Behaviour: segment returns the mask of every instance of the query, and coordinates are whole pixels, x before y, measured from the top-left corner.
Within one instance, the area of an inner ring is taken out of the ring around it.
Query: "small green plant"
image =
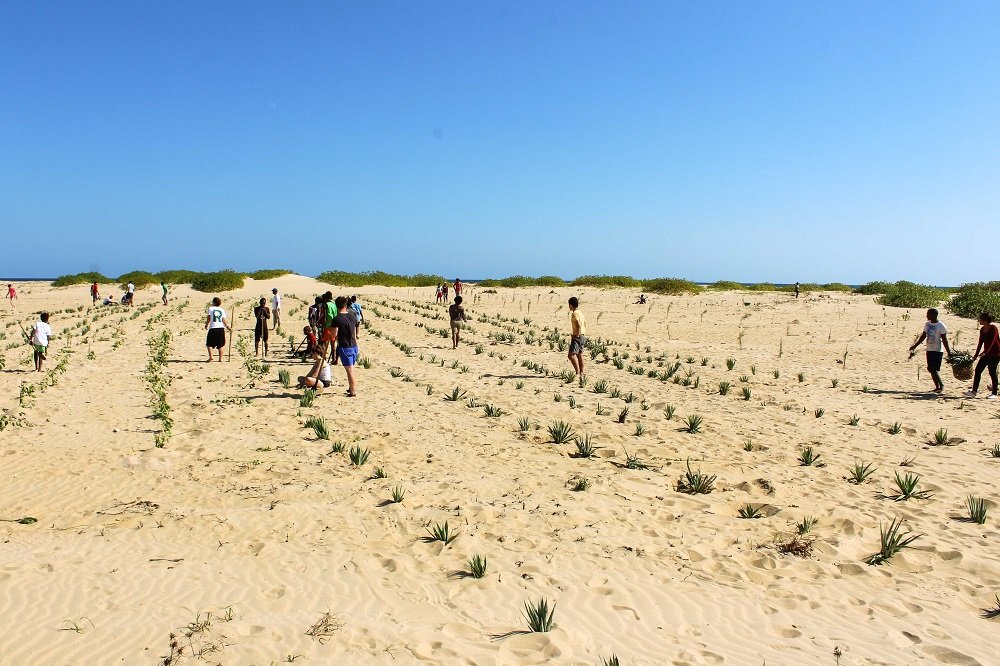
[[[366,369],[370,369],[372,366],[372,361],[367,357],[362,357],[358,363],[362,368]]]
[[[428,528],[429,540],[442,542],[446,545],[448,545],[458,537],[458,533],[451,531],[451,530],[447,521],[443,523],[436,523],[432,528]]]
[[[469,573],[473,578],[480,579],[486,575],[487,567],[487,557],[477,554],[471,557],[468,561]]]
[[[987,510],[987,503],[984,498],[968,495],[966,503],[970,521],[979,524],[984,524],[986,520]]]
[[[754,445],[752,439],[748,439],[744,442],[743,446],[743,450],[748,452],[752,452],[754,449]]]
[[[744,387],[741,392],[742,399],[746,401],[750,401],[752,397],[752,391],[750,387]]]
[[[797,374],[797,379],[799,383],[803,383],[805,380],[805,374],[801,372]]]
[[[698,434],[700,431],[704,421],[702,416],[695,414],[690,414],[685,421],[685,431],[691,434]]]
[[[331,451],[326,455],[331,455],[335,453],[342,453],[345,448],[345,444],[340,441],[336,441],[331,444]]]
[[[542,598],[533,603],[527,602],[524,603],[524,615],[530,632],[547,632],[552,629],[555,606],[554,602],[550,609],[549,600]]]
[[[745,375],[740,375],[738,379],[740,383],[747,383],[751,380],[749,376],[744,374]]]
[[[803,448],[800,452],[798,459],[800,466],[822,466],[822,463],[819,462],[821,455],[815,452],[812,446],[808,446]]]
[[[839,379],[833,378],[835,379],[831,379],[831,388],[837,388],[839,384]]]
[[[671,404],[667,404],[664,410],[664,415],[667,420],[672,420],[676,412],[676,407]]]
[[[520,417],[517,422],[518,424],[518,430],[521,432],[526,432],[530,430],[531,426],[531,422],[529,417]]]
[[[825,409],[823,408],[816,408],[814,411],[814,415],[817,419],[823,417],[825,413]]]
[[[307,408],[312,406],[315,400],[316,394],[315,390],[310,388],[305,389],[303,394],[300,398],[300,407]]]
[[[636,437],[640,437],[645,433],[646,429],[645,425],[640,421],[635,424],[635,429],[634,434]]]
[[[557,444],[562,444],[567,442],[575,437],[575,433],[570,425],[562,421],[558,421],[548,426],[548,431],[550,438],[550,442]]]
[[[524,385],[524,381],[518,381],[516,382],[515,383],[515,387],[518,391],[519,390],[523,389]]]
[[[379,466],[374,469],[372,479],[382,479],[387,478],[387,474],[383,467]]]
[[[601,416],[609,414],[609,410],[602,408],[600,403],[598,401],[596,411],[596,415]]]
[[[949,441],[948,430],[941,428],[934,433],[933,439],[933,443],[938,446],[947,445]]]
[[[888,528],[880,524],[880,550],[865,561],[870,565],[880,565],[886,562],[901,550],[908,547],[922,535],[905,532],[901,532],[902,518],[892,520]]]
[[[732,358],[728,358],[725,363],[726,363],[727,370],[732,371],[735,366],[736,362],[736,360]]]
[[[860,417],[856,414],[855,414],[849,419],[848,424],[851,426],[857,426],[860,422]]]
[[[621,394],[620,389],[616,388],[618,387],[614,387],[609,391],[609,396],[613,399],[617,399],[621,397]]]
[[[629,407],[624,407],[619,413],[616,419],[618,423],[623,424],[625,423],[629,412]]]
[[[849,482],[859,485],[865,483],[867,480],[877,469],[873,467],[873,463],[863,463],[855,461],[853,468],[849,469],[849,474],[848,478]]]
[[[718,386],[718,391],[720,395],[727,395],[731,387],[731,383],[728,381],[721,381]]]
[[[780,377],[780,370],[776,369],[772,372],[774,379],[779,379]]]
[[[278,378],[281,385],[285,388],[289,388],[291,380],[290,379],[290,372],[286,369],[280,369],[278,372]]]
[[[892,435],[896,435],[902,431],[902,426],[900,422],[895,422],[888,428],[887,432]]]
[[[577,477],[573,482],[571,489],[576,492],[580,492],[588,490],[591,486],[591,482],[587,478],[583,477]]]
[[[318,439],[329,440],[330,435],[328,426],[324,418],[321,417],[314,420],[312,424],[312,428]]]
[[[989,452],[990,457],[995,458],[1000,458],[1000,443],[998,443],[993,445]]]
[[[402,503],[405,496],[405,492],[402,485],[397,485],[392,489],[391,494],[391,499],[392,503]]]
[[[389,369],[389,373],[393,378],[397,378],[402,377],[404,373],[402,369],[397,367],[393,367]]]
[[[594,445],[592,436],[588,434],[583,436],[577,436],[575,439],[575,443],[577,450],[577,456],[583,458],[590,458],[595,454],[597,447]]]
[[[488,404],[483,407],[485,417],[492,418],[498,418],[504,415],[503,411],[500,407],[490,404]]]
[[[802,518],[796,525],[796,530],[799,535],[804,535],[810,532],[818,520],[814,517],[808,516]]]
[[[626,459],[624,467],[628,469],[635,469],[644,470],[651,468],[643,462],[639,457],[630,453],[623,447]]]
[[[896,495],[888,496],[895,501],[905,501],[911,499],[929,499],[932,495],[927,491],[918,491],[917,488],[919,482],[920,476],[907,472],[905,476],[900,476],[898,470],[895,474],[894,481],[899,491]]]
[[[745,519],[754,519],[762,517],[763,505],[743,504],[738,510],[739,517]]]
[[[430,396],[431,395],[433,394],[434,389],[432,385],[428,384],[425,388],[426,395]]]
[[[450,401],[456,402],[462,399],[466,394],[468,392],[456,386],[451,393],[445,395],[445,400]]]
[[[707,475],[702,473],[700,469],[696,472],[692,471],[690,465],[690,459],[688,459],[686,471],[684,475],[677,483],[676,489],[680,492],[688,494],[710,494],[714,488],[714,484],[717,477],[714,475]]]
[[[360,446],[355,446],[350,449],[348,454],[351,464],[357,467],[363,466],[367,461],[370,455],[370,451],[367,447],[362,449]]]

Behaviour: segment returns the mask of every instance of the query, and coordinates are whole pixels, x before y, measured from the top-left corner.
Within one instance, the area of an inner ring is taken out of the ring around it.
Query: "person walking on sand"
[[[943,384],[940,377],[940,371],[944,354],[941,350],[943,345],[950,357],[951,352],[947,337],[947,329],[938,319],[938,311],[932,307],[926,312],[927,321],[922,332],[919,337],[909,349],[912,353],[926,338],[926,351],[927,369],[934,383],[933,392],[940,394],[943,390]]]
[[[90,288],[90,292],[92,299],[92,305],[96,305],[96,303],[100,297],[99,290],[98,282],[94,282]]]
[[[126,294],[126,298],[128,302],[128,306],[131,307],[134,303],[134,299],[135,285],[131,281],[127,283]]]
[[[338,313],[332,323],[332,336],[336,341],[335,355],[333,359],[334,366],[339,362],[344,366],[348,380],[347,397],[356,397],[356,386],[354,374],[354,367],[358,358],[357,333],[357,321],[353,313],[347,307],[348,300],[345,296],[338,296],[335,302]]]
[[[435,303],[439,303],[442,302],[442,289],[441,284],[438,284],[436,288],[435,299]]]
[[[281,300],[282,300],[277,288],[272,289],[271,309],[274,323],[273,327],[276,331],[280,326],[280,320]]]
[[[364,322],[363,312],[361,304],[357,300],[357,295],[352,295],[350,299],[350,310],[354,313],[356,318],[358,322],[358,330],[360,327]]]
[[[442,303],[447,303],[449,299],[449,287],[447,283],[442,283]]]
[[[225,311],[221,306],[221,299],[215,296],[212,300],[212,304],[208,309],[204,328],[208,331],[206,341],[206,345],[208,353],[208,362],[212,362],[212,349],[217,349],[219,362],[222,362],[222,351],[226,344],[226,337],[225,333],[228,329],[232,334],[232,329],[226,317]]]
[[[7,296],[9,300],[12,310],[16,309],[15,305],[15,301],[17,298],[17,294],[15,289],[12,284],[8,284],[8,291]]]
[[[263,340],[264,354],[265,358],[269,351],[269,346],[268,342],[269,338],[268,324],[271,314],[266,304],[266,298],[260,298],[259,305],[254,308],[255,328],[254,334],[255,342],[255,356],[259,354],[260,344]]]
[[[467,321],[467,316],[462,305],[463,299],[461,295],[456,295],[454,299],[454,304],[449,307],[449,314],[452,338],[453,345],[453,349],[457,349],[459,344],[460,332],[463,326],[463,322]]]
[[[461,296],[463,288],[463,284],[459,278],[456,278],[454,284],[454,292],[456,296]]]
[[[161,281],[160,285],[162,290],[162,299],[163,305],[168,305],[168,288],[165,281]]]
[[[49,344],[49,340],[52,336],[52,330],[49,324],[49,314],[46,312],[41,313],[38,321],[32,327],[29,340],[33,347],[33,354],[35,369],[39,373],[42,369],[42,363],[46,358],[47,348]]]
[[[583,313],[579,311],[579,302],[577,297],[571,297],[568,302],[570,312],[571,334],[571,339],[568,353],[568,357],[576,374],[583,375],[584,371],[583,351],[586,344],[586,322]]]
[[[990,313],[984,312],[979,316],[978,322],[981,326],[979,339],[973,361],[982,353],[982,357],[976,365],[972,389],[966,393],[966,397],[975,398],[978,391],[983,370],[988,368],[991,381],[991,391],[987,399],[992,400],[997,400],[998,388],[998,376],[997,371],[1000,364],[1000,332]]]
[[[800,294],[800,283],[796,281],[794,288],[795,298],[799,298]]]

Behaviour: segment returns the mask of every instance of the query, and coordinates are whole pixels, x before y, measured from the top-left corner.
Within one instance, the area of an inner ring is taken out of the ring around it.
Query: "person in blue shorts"
[[[357,341],[358,323],[356,316],[348,307],[349,299],[340,295],[335,301],[338,315],[332,321],[330,337],[336,340],[335,354],[333,361],[333,365],[340,363],[344,366],[348,380],[347,396],[352,397],[356,396],[356,384],[354,374],[354,368],[358,358],[358,345]]]

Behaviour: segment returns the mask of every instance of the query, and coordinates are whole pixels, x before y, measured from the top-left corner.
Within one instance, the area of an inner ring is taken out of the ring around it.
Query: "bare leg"
[[[354,371],[353,366],[344,365],[347,376],[349,385],[348,391],[350,395],[356,395],[356,387],[355,382]]]

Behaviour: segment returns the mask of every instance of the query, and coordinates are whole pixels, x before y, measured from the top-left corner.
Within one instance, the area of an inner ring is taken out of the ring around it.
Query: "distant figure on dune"
[[[314,300],[314,304],[309,307],[308,312],[308,322],[313,331],[317,336],[321,333],[322,325],[321,320],[323,309],[323,300],[322,296],[316,296]]]
[[[164,305],[168,305],[168,288],[165,282],[161,281],[160,285],[162,290],[162,301]]]
[[[463,285],[460,279],[456,278],[454,285],[454,292],[456,296],[462,295]]]
[[[271,309],[274,323],[273,327],[276,331],[280,326],[281,297],[276,287],[272,289]]]
[[[213,297],[212,304],[208,309],[204,328],[208,331],[206,341],[206,345],[208,352],[208,362],[212,362],[212,350],[216,348],[218,355],[218,361],[222,362],[222,351],[226,344],[226,330],[233,332],[226,317],[225,311],[221,306],[221,299],[218,297]]]
[[[39,319],[33,326],[30,335],[30,342],[33,347],[33,354],[35,369],[39,373],[42,369],[42,363],[46,358],[47,348],[49,344],[49,340],[52,335],[52,330],[49,324],[49,314],[46,312],[42,312]]]
[[[646,297],[642,294],[641,293],[638,299],[635,303],[636,304],[646,304]]]
[[[577,297],[571,297],[568,302],[570,312],[571,334],[571,339],[568,353],[568,357],[576,374],[583,375],[584,371],[583,351],[586,344],[586,322],[583,313],[579,311],[579,302]]]
[[[973,361],[982,353],[982,357],[976,365],[973,385],[971,390],[966,393],[967,397],[974,398],[977,394],[983,370],[988,368],[991,381],[991,392],[987,399],[996,400],[998,392],[998,376],[997,371],[1000,364],[1000,332],[990,313],[982,312],[978,321],[981,326],[979,339]]]
[[[271,315],[270,311],[267,306],[265,298],[260,298],[259,305],[254,308],[255,326],[254,336],[255,340],[255,356],[259,353],[260,344],[263,340],[264,352],[265,358],[269,351],[269,340],[268,321]]]
[[[796,281],[794,288],[795,297],[799,299],[800,293],[800,283]]]
[[[12,309],[16,309],[14,301],[17,299],[17,294],[15,289],[12,284],[8,284],[8,291],[7,296],[9,300]]]
[[[97,300],[100,298],[98,282],[94,282],[90,288],[90,292],[92,299],[92,304],[96,304]]]
[[[922,342],[926,339],[926,349],[927,369],[934,383],[933,392],[940,394],[943,390],[943,384],[939,374],[944,354],[941,350],[943,346],[950,356],[951,352],[947,338],[947,329],[938,319],[938,311],[933,308],[927,310],[927,321],[921,334],[909,349],[912,352]]]
[[[468,320],[462,304],[463,298],[459,295],[455,295],[454,304],[449,307],[449,314],[453,345],[453,349],[457,349],[459,344],[460,332],[464,322]]]
[[[436,288],[435,298],[435,302],[438,303],[442,302],[442,297],[443,293],[441,284],[438,284]]]
[[[109,294],[103,301],[103,305],[107,306],[116,304],[116,302],[114,294]]]
[[[135,286],[133,282],[129,282],[126,289],[126,293],[122,300],[125,304],[127,301],[127,305],[131,307],[134,303],[134,298]]]

